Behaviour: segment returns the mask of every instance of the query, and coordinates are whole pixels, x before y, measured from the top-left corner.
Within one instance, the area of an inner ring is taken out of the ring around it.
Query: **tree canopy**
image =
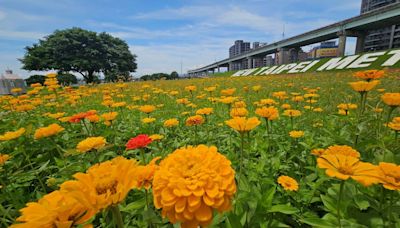
[[[144,75],[140,77],[140,79],[145,81],[150,80],[161,80],[159,79],[172,80],[177,79],[179,78],[179,74],[175,71],[174,70],[171,74],[161,73],[156,73],[149,75]]]
[[[118,38],[112,36],[106,33],[98,33],[78,28],[70,28],[72,29],[57,30],[52,34],[42,39],[37,43],[25,48],[26,52],[21,61],[25,70],[56,70],[64,72],[76,72],[82,75],[87,83],[93,82],[95,78],[95,73],[102,73],[106,76],[110,71],[119,72],[133,72],[137,69],[136,56],[129,51],[129,47],[126,42]]]

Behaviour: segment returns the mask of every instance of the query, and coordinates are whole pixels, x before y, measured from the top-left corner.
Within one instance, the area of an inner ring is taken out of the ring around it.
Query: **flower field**
[[[400,227],[400,71],[384,71],[313,73],[298,75],[239,77],[221,77],[202,79],[121,83],[82,86],[75,88],[59,86],[54,74],[48,74],[45,85],[33,84],[26,94],[20,94],[20,89],[14,89],[14,96],[0,96],[0,227],[55,227],[59,228],[80,227],[329,227]]]

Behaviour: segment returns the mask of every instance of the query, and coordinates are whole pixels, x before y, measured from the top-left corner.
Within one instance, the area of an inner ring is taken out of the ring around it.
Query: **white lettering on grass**
[[[389,52],[388,55],[393,55],[393,56],[389,58],[386,62],[385,62],[380,66],[391,66],[395,65],[399,60],[400,62],[400,50],[393,50]]]
[[[336,69],[343,69],[350,64],[356,59],[360,56],[359,55],[355,55],[353,56],[349,56],[342,58],[343,57],[339,57],[331,59],[316,70],[319,71],[329,70]]]
[[[378,56],[381,56],[385,54],[387,52],[375,52],[377,53],[373,53],[365,54],[363,55],[352,63],[347,67],[348,69],[351,68],[363,68],[368,67],[370,66],[372,62],[376,61],[378,58]]]

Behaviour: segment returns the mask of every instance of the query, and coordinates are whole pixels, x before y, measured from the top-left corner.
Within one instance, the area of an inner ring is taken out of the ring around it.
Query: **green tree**
[[[75,75],[68,73],[60,73],[57,75],[57,79],[59,83],[60,84],[65,86],[73,84],[76,84],[78,81]]]
[[[125,81],[129,81],[133,78],[132,77],[128,71],[124,72],[120,72],[116,70],[109,70],[111,71],[107,71],[105,75],[105,81],[110,82]]]
[[[178,79],[179,78],[179,74],[175,71],[174,71],[170,74],[170,78],[169,79],[173,80],[174,79]]]
[[[88,84],[95,80],[95,74],[102,73],[107,74],[108,71],[116,70],[120,72],[133,72],[137,69],[136,56],[129,51],[129,47],[126,42],[118,38],[113,37],[106,33],[98,33],[78,28],[70,28],[72,29],[57,30],[52,34],[46,37],[30,47],[26,47],[26,52],[21,61],[23,65],[23,69],[30,70],[57,70],[65,72],[70,71],[80,73]]]
[[[43,75],[31,75],[29,78],[25,79],[25,80],[28,86],[29,85],[36,83],[39,83],[43,85],[45,81],[45,76]]]

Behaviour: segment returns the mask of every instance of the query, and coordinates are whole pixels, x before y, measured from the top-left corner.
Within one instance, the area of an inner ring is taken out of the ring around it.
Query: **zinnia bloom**
[[[313,149],[311,152],[311,154],[317,156],[318,157],[324,154],[325,150],[326,149],[319,148],[315,148],[317,149]]]
[[[148,190],[152,185],[153,178],[155,173],[159,168],[159,166],[155,163],[161,158],[159,157],[155,157],[148,165],[144,166],[138,166],[138,168],[135,174],[138,182],[138,188],[144,188]]]
[[[154,122],[156,119],[154,118],[147,117],[149,118],[144,118],[140,121],[145,124],[146,124]]]
[[[187,87],[186,85],[185,90],[191,92],[196,91],[197,87],[196,89],[196,86],[192,85],[188,86]]]
[[[295,117],[302,115],[300,114],[302,113],[298,110],[290,109],[288,109],[284,111],[283,114],[284,116]]]
[[[9,131],[5,133],[2,135],[0,135],[0,141],[7,141],[15,139],[19,137],[23,134],[25,133],[25,128],[21,128],[16,131],[11,132]]]
[[[9,226],[12,228],[19,228],[30,227],[35,228],[41,227],[45,228],[49,227],[62,228],[71,228],[89,221],[93,215],[95,215],[97,211],[89,208],[80,203],[82,201],[73,198],[68,193],[64,193],[60,191],[53,191],[42,198],[37,202],[32,202],[27,204],[26,207],[19,211],[23,214],[16,219],[21,224],[16,224]]]
[[[149,137],[152,141],[156,141],[160,140],[164,138],[164,136],[159,134],[152,134],[154,135],[150,135]]]
[[[126,147],[127,150],[132,150],[136,149],[148,147],[146,146],[152,142],[152,140],[148,135],[144,134],[141,134],[137,136],[133,138],[132,138],[127,142]]]
[[[248,115],[248,112],[246,108],[233,108],[232,110],[231,108],[230,115],[232,118],[235,117],[244,117]]]
[[[400,93],[384,93],[381,98],[383,102],[389,106],[394,107],[400,106]]]
[[[274,107],[264,107],[260,108],[257,108],[255,111],[256,114],[269,120],[274,120],[278,118],[279,116],[279,110]]]
[[[228,126],[232,128],[241,133],[247,132],[250,131],[256,127],[261,123],[257,117],[253,117],[246,119],[248,118],[242,117],[233,117],[235,118],[225,121],[225,122]]]
[[[319,168],[326,169],[326,174],[331,177],[335,177],[342,180],[346,180],[350,178],[355,180],[365,186],[368,186],[379,182],[378,176],[379,176],[377,167],[372,164],[359,161],[359,159],[351,156],[347,156],[340,154],[324,154],[317,159],[317,163]]]
[[[200,145],[196,147],[189,147],[178,149],[172,153],[160,163],[159,168],[154,175],[153,188],[154,205],[158,209],[162,208],[162,216],[168,218],[171,223],[181,222],[181,227],[191,227],[206,226],[211,223],[213,216],[213,211],[223,212],[230,210],[232,199],[236,191],[236,186],[234,177],[235,173],[231,166],[231,162],[224,156],[218,152],[216,147],[208,147],[204,145]]]
[[[80,152],[84,153],[94,149],[98,150],[102,148],[106,145],[106,140],[105,138],[100,136],[101,137],[89,137],[82,141],[78,143],[77,147],[76,149]]]
[[[355,73],[354,72],[354,76],[364,80],[369,81],[373,79],[378,79],[383,77],[385,72],[382,70],[368,70],[364,71],[359,71]]]
[[[175,118],[171,118],[173,119],[169,119],[165,121],[164,122],[164,127],[173,127],[178,125],[179,123],[179,121]]]
[[[152,105],[144,105],[140,107],[139,106],[139,110],[144,113],[148,114],[154,111],[155,111],[156,107]]]
[[[58,134],[58,133],[63,131],[64,129],[64,128],[57,124],[52,124],[48,126],[40,128],[35,131],[34,137],[36,140],[39,139],[52,136]]]
[[[380,162],[379,164],[380,178],[384,188],[391,190],[400,190],[400,166],[392,163]]]
[[[277,181],[286,191],[297,191],[299,187],[298,184],[298,182],[294,179],[288,176],[280,176]]]
[[[400,131],[400,117],[397,117],[393,118],[393,120],[387,124],[388,127],[395,131]]]
[[[289,136],[293,138],[300,138],[304,136],[304,131],[294,131],[296,130],[292,131],[289,132]]]
[[[351,82],[349,83],[353,90],[357,92],[367,92],[373,89],[373,88],[379,84],[379,80],[372,80],[374,81],[366,82],[368,81],[363,81]]]
[[[196,116],[191,116],[186,119],[186,125],[188,126],[192,126],[199,125],[203,123],[204,123],[204,118],[200,115],[194,115]]]
[[[0,166],[4,164],[5,164],[6,161],[9,160],[10,156],[7,154],[1,154],[0,152]]]
[[[131,189],[138,187],[138,181],[136,177],[137,166],[137,161],[119,156],[109,161],[94,165],[88,169],[86,173],[76,173],[74,176],[75,180],[64,182],[60,188],[62,192],[66,192],[87,207],[97,211],[104,209],[112,205],[115,205],[123,201]]]
[[[328,147],[324,152],[324,154],[329,154],[333,155],[337,154],[354,157],[356,158],[360,158],[360,153],[356,150],[349,146],[345,145],[335,145]]]
[[[201,109],[200,109],[196,111],[196,115],[209,115],[213,113],[213,108],[203,108]]]

